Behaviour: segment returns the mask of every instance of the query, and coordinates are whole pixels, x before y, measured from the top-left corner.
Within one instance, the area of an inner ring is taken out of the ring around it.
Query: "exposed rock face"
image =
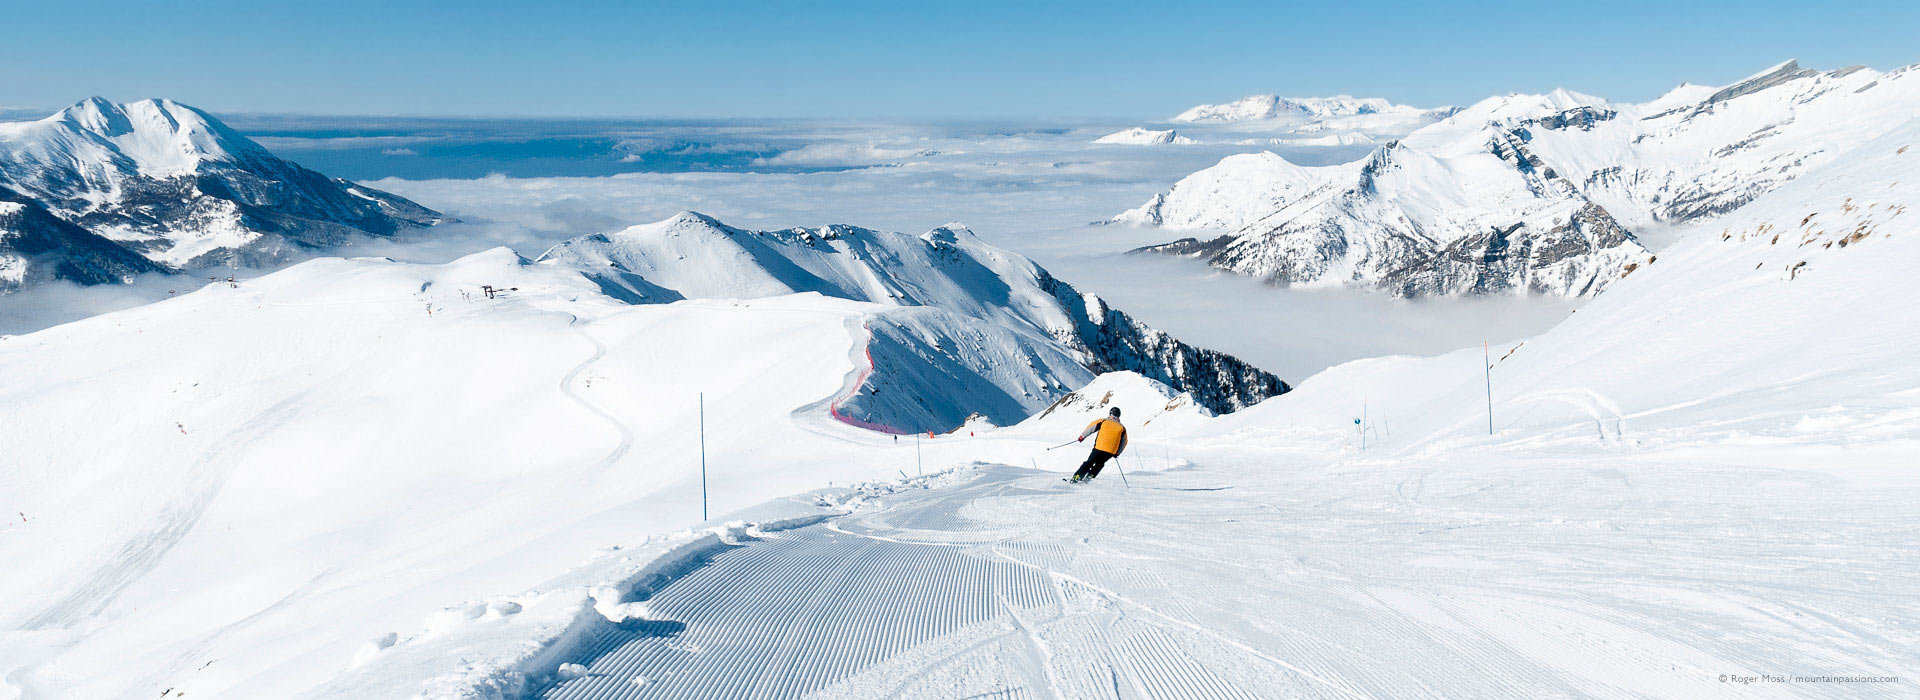
[[[1190,237],[1166,243],[1142,247],[1129,252],[1133,253],[1152,253],[1193,257],[1210,257],[1222,250],[1233,242],[1233,236],[1222,236],[1207,240]]]
[[[437,223],[441,216],[406,199],[323,175],[279,158],[200,110],[167,100],[149,100],[121,105],[94,97],[40,121],[0,125],[0,183],[59,217],[164,267],[180,269],[225,264],[260,266],[279,264],[347,242],[354,236],[390,236],[403,230]]]
[[[1819,76],[1821,72],[1802,68],[1798,64],[1796,60],[1790,60],[1767,71],[1749,78],[1716,92],[1700,103],[1699,109],[1707,109],[1714,105],[1801,79]],[[1844,77],[1862,68],[1856,66],[1834,72],[1836,77]]]
[[[1572,109],[1565,110],[1550,116],[1527,119],[1520,122],[1518,127],[1523,129],[1528,126],[1537,126],[1548,129],[1560,129],[1575,128],[1585,131],[1591,131],[1597,123],[1614,119],[1619,115],[1616,110],[1599,108],[1591,106],[1583,106]]]
[[[1144,325],[1092,295],[1085,295],[1041,270],[1040,284],[1062,302],[1064,308],[1083,311],[1074,315],[1071,334],[1055,328],[1054,337],[1074,348],[1083,350],[1089,358],[1087,365],[1093,372],[1132,371],[1193,395],[1197,402],[1218,413],[1232,412],[1286,392],[1291,388],[1286,382],[1231,355],[1189,345],[1160,330]]]
[[[1533,294],[1587,296],[1628,271],[1651,261],[1653,256],[1644,253],[1630,234],[1597,205],[1588,203],[1562,222],[1541,230],[1523,222],[1456,240],[1416,266],[1390,274],[1395,293],[1408,297],[1469,293],[1480,294],[1518,291]]]

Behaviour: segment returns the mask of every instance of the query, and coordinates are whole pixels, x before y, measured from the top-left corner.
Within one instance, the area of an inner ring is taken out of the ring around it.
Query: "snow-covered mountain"
[[[954,223],[917,236],[841,225],[768,231],[741,230],[695,212],[684,212],[664,221],[569,240],[540,255],[539,262],[581,270],[611,295],[633,303],[660,303],[683,299],[743,299],[807,293],[897,307],[926,307],[990,322],[992,333],[1011,333],[1018,343],[952,338],[897,325],[902,315],[883,315],[867,325],[876,343],[923,355],[945,352],[983,358],[975,369],[985,375],[1023,375],[1042,365],[1042,375],[1067,378],[1052,384],[1010,384],[989,393],[1002,398],[994,408],[927,405],[924,390],[887,386],[908,372],[877,372],[875,390],[858,395],[848,409],[870,423],[889,413],[895,427],[948,429],[974,411],[1004,425],[1043,407],[1089,372],[1133,371],[1194,394],[1199,403],[1221,413],[1235,410],[1286,391],[1286,383],[1229,355],[1194,347],[1143,324],[1055,277],[1029,259],[985,244],[963,226]],[[919,407],[889,404],[900,397],[913,397]],[[1026,349],[1004,356],[990,354],[1015,346]],[[1075,367],[1062,369],[1059,352]]]
[[[1385,290],[1403,297],[1509,292],[1578,296],[1596,293],[1609,282],[1654,259],[1603,207],[1541,190],[1521,172],[1469,181],[1454,174],[1475,170],[1499,172],[1498,158],[1473,154],[1443,159],[1395,142],[1356,164],[1301,169],[1268,154],[1259,157],[1260,168],[1247,168],[1249,159],[1221,165],[1227,172],[1198,174],[1120,219],[1148,223],[1161,222],[1238,224],[1234,233],[1206,240],[1190,238],[1141,250],[1204,257],[1214,266],[1286,285],[1315,286],[1352,285]],[[1181,196],[1186,192],[1250,190],[1257,196],[1234,200],[1236,206],[1216,207]],[[1260,179],[1250,181],[1238,175],[1251,171]]]
[[[1726,212],[1891,128],[1920,109],[1920,82],[1909,68],[1882,73],[1856,67],[1821,73],[1787,62],[1721,89],[1684,85],[1645,105],[1624,105],[1570,91],[1489,98],[1373,151],[1365,160],[1337,166],[1296,167],[1275,156],[1234,156],[1189,177],[1115,220],[1171,228],[1221,230],[1225,235],[1191,238],[1146,250],[1204,257],[1217,267],[1285,284],[1362,286],[1412,296],[1514,291],[1584,296],[1655,260],[1631,232],[1640,226],[1682,224]]]
[[[57,216],[163,266],[177,269],[221,264],[270,265],[333,246],[359,235],[385,236],[439,221],[439,214],[394,195],[325,176],[279,158],[202,111],[170,100],[145,100],[121,105],[93,97],[39,121],[0,124],[0,184]]]
[[[1684,223],[1725,213],[1899,126],[1920,110],[1920,66],[1909,66],[1882,73],[1859,65],[1828,71],[1807,69],[1791,60],[1709,93],[1698,86],[1682,86],[1648,104],[1557,112],[1514,124],[1507,141],[1563,178],[1576,192],[1614,211],[1630,226],[1647,222]]]
[[[1178,134],[1175,130],[1151,130],[1140,127],[1131,128],[1102,136],[1094,141],[1098,144],[1140,145],[1163,145],[1172,144],[1179,145],[1194,144],[1195,140]]]
[[[1268,94],[1247,96],[1229,103],[1197,105],[1172,118],[1176,122],[1200,123],[1290,119],[1301,121],[1319,121],[1339,117],[1349,117],[1365,115],[1403,115],[1414,116],[1446,111],[1450,108],[1430,110],[1394,104],[1383,98],[1357,98],[1346,95],[1323,97],[1291,98]]]

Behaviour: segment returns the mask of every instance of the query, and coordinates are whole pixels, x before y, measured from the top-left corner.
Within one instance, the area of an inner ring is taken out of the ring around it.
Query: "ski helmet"
[[[1116,418],[1120,417],[1121,411],[1119,407],[1115,406],[1115,407],[1110,408],[1109,415]]]

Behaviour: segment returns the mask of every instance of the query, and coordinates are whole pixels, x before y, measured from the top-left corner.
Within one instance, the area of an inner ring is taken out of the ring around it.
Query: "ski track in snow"
[[[545,688],[547,698],[1116,697],[1131,698],[1567,696],[1571,697],[1844,696],[1896,687],[1721,685],[1718,673],[1908,673],[1916,638],[1886,601],[1920,577],[1900,567],[1912,558],[1880,515],[1898,495],[1865,501],[1837,520],[1831,504],[1793,509],[1791,493],[1777,495],[1775,513],[1790,531],[1817,533],[1811,543],[1728,518],[1727,508],[1744,510],[1779,483],[1729,487],[1721,469],[1543,467],[1538,475],[1466,474],[1420,466],[1328,475],[1320,468],[1214,491],[1228,473],[1207,468],[1134,474],[1134,489],[1107,478],[1076,488],[1051,474],[988,464],[954,487],[906,489],[824,522],[727,547],[651,594],[650,619],[617,626],[582,644],[586,675]]]
[[[606,344],[586,332],[583,326],[589,323],[576,314],[570,314],[569,328],[593,345],[593,354],[571,369],[559,382],[559,389],[570,399],[615,428],[620,437],[618,445],[600,461],[599,466],[605,468],[614,465],[630,450],[634,441],[633,430],[622,421],[579,394],[574,384],[579,375],[607,354]]]
[[[663,620],[623,628],[590,643],[589,676],[561,683],[546,695],[552,698],[671,697],[801,697],[923,643],[996,619],[1000,596],[1028,609],[1048,606],[1048,588],[1041,577],[1014,566],[947,547],[931,547],[908,541],[873,538],[815,525],[721,553],[648,600],[649,609]],[[951,492],[922,492],[908,502],[934,508],[979,489],[979,484]],[[644,687],[633,684],[635,676],[650,679]],[[659,633],[685,624],[678,634]]]
[[[981,530],[962,513],[982,499],[1057,497],[1067,489],[1048,474],[995,466],[967,485],[897,496],[882,509],[792,531],[718,554],[647,600],[655,619],[626,625],[585,644],[588,675],[553,686],[545,695],[554,699],[703,697],[719,698],[865,697],[954,692],[970,696],[1052,698],[1097,696],[1211,698],[1247,697],[1248,673],[1293,674],[1324,686],[1318,696],[1355,697],[1356,692],[1076,576],[1052,570],[1077,556],[1063,543],[1010,542],[1017,556],[999,549],[1014,533]],[[1205,657],[1239,669],[1230,673],[1194,661],[1193,647],[1208,648]],[[978,687],[970,684],[992,668],[1007,676]],[[1148,615],[1127,618],[1122,606],[1144,610]]]

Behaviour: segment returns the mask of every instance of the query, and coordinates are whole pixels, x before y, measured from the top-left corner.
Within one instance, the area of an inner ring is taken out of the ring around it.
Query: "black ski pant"
[[[1078,480],[1089,480],[1095,478],[1102,469],[1107,461],[1115,457],[1116,455],[1095,448],[1073,476]]]

